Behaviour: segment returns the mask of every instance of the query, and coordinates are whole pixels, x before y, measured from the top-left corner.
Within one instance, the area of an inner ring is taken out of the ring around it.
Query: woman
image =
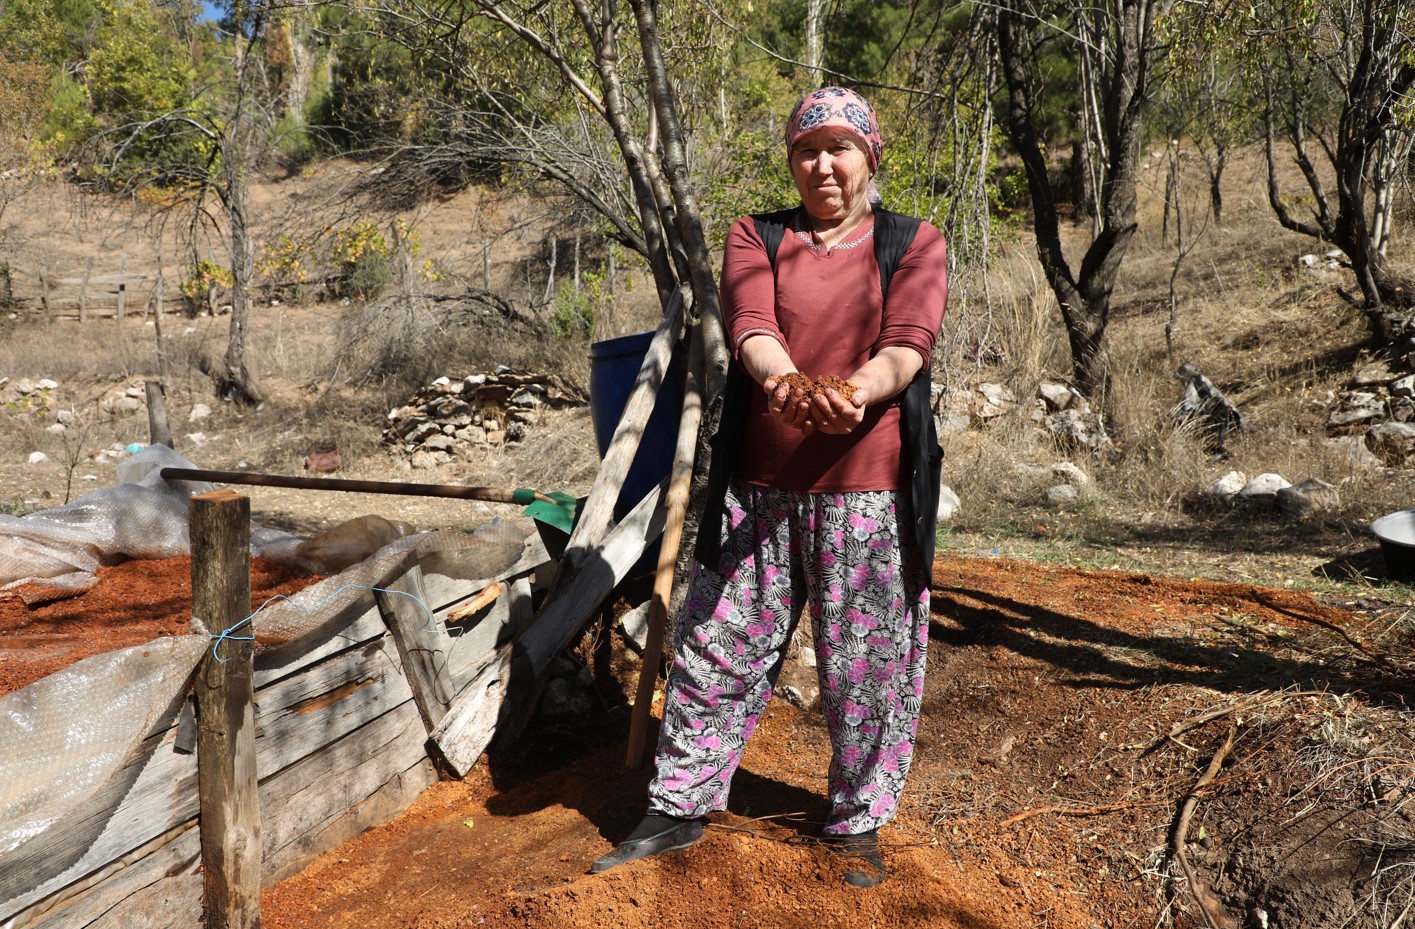
[[[923,689],[938,461],[928,404],[928,369],[946,303],[946,245],[936,228],[880,209],[872,182],[883,150],[876,115],[861,95],[830,86],[805,95],[786,122],[785,139],[789,166],[802,203],[800,209],[739,220],[728,235],[721,284],[723,310],[735,358],[718,433],[695,570],[676,633],[647,816],[615,851],[594,863],[592,872],[695,843],[702,835],[704,813],[725,809],[730,780],[773,689],[804,600],[810,601],[821,693],[833,749],[828,785],[831,810],[823,832],[834,848],[861,864],[844,877],[853,886],[874,886],[886,876],[877,831],[894,816],[911,758]],[[733,400],[734,386],[745,389],[745,403]]]

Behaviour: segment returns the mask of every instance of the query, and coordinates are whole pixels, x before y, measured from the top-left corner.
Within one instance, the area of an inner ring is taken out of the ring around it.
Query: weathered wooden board
[[[271,886],[299,871],[318,855],[396,816],[437,778],[425,751],[426,733],[414,706],[408,702],[363,728],[261,783],[261,808],[265,819],[262,886]],[[37,906],[12,923],[30,929],[129,929],[134,926],[185,929],[198,925],[203,907],[195,819],[187,821]]]
[[[126,929],[138,926],[155,929],[190,929],[200,925],[202,906],[199,837],[194,820],[161,836],[94,875],[68,899],[52,898],[35,907],[53,906],[49,910],[22,915],[16,924],[31,929]]]
[[[177,705],[168,716],[168,729],[153,739],[95,797],[54,826],[7,856],[0,884],[0,926],[16,912],[61,890],[195,816],[197,805],[195,756],[172,752]],[[406,703],[411,704],[411,693],[399,669],[392,644],[381,639],[338,654],[301,675],[284,679],[258,692],[257,731],[258,777],[265,779]]]
[[[265,862],[262,880],[268,885],[298,871],[314,856],[398,814],[437,777],[427,754],[428,734],[414,701],[394,644],[375,606],[373,591],[355,591],[312,635],[257,655],[255,668],[257,744]],[[50,929],[140,925],[176,929],[197,925],[201,908],[195,755],[174,752],[179,698],[111,781],[62,820],[0,861],[0,929]],[[429,552],[415,559],[436,569],[425,573],[426,606],[442,615],[495,581],[505,580],[511,589],[493,605],[471,638],[449,636],[440,618],[430,626],[446,655],[453,688],[462,687],[533,620],[530,596],[534,572],[547,566],[545,550],[537,536],[529,537],[519,560],[487,577],[466,577],[478,561],[452,550]],[[389,576],[369,586],[388,586],[403,570],[390,564]],[[491,726],[499,704],[491,704]]]
[[[158,730],[138,745],[132,757],[100,789],[41,834],[6,855],[0,873],[0,924],[4,927],[21,911],[118,860],[195,814],[195,755],[178,755],[170,749],[175,736],[175,724],[181,701],[176,699]],[[177,784],[186,782],[190,796],[186,815],[174,818],[169,811],[178,800]]]
[[[351,650],[382,639],[387,632],[370,593],[364,592],[355,606],[363,608],[357,613],[351,607],[343,624],[326,627],[297,642],[260,652],[256,655],[254,681],[258,691],[283,679],[296,675],[338,653]]]
[[[454,692],[447,666],[447,656],[451,640],[426,604],[427,595],[424,589],[421,571],[415,563],[402,576],[391,581],[375,594],[379,609],[397,650],[404,677],[408,682],[427,729],[431,730],[444,715]]]
[[[261,785],[261,804],[267,818],[264,848],[264,884],[268,887],[299,871],[317,855],[394,817],[437,779],[426,753],[427,732],[413,703],[404,704],[316,754],[308,756]]]

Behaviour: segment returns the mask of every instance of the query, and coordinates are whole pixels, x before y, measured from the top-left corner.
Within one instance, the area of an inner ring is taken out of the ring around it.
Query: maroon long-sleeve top
[[[947,260],[945,239],[935,227],[923,222],[891,279],[887,304],[883,297],[872,238],[864,238],[874,224],[873,215],[846,238],[857,246],[815,251],[789,227],[778,249],[775,274],[751,218],[745,217],[732,226],[726,243],[721,284],[722,309],[734,352],[750,334],[767,334],[781,342],[799,370],[810,376],[838,375],[847,378],[882,348],[902,345],[919,353],[926,371],[947,303]],[[760,389],[751,395],[746,439],[735,477],[740,481],[795,491],[834,492],[897,490],[900,486],[899,399],[868,406],[862,424],[846,436],[817,433],[807,436],[767,413],[765,395]]]

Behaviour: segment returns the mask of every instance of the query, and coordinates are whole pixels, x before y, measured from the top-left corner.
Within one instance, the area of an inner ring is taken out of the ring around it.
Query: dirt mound
[[[491,753],[465,782],[437,784],[401,817],[337,849],[263,896],[266,927],[575,927],[880,926],[987,927],[1178,925],[1218,925],[1375,926],[1372,915],[1400,894],[1393,834],[1407,803],[1408,766],[1381,762],[1383,745],[1411,734],[1400,703],[1411,695],[1394,647],[1379,650],[1376,632],[1392,625],[1378,604],[1323,605],[1306,594],[1247,585],[1182,581],[1000,560],[946,557],[936,562],[933,643],[918,750],[900,818],[883,832],[891,878],[878,888],[861,891],[841,884],[841,865],[814,842],[823,818],[828,745],[819,713],[775,701],[750,744],[727,812],[714,815],[705,839],[691,849],[588,877],[587,865],[630,831],[642,811],[647,772],[623,769],[629,681],[601,682],[602,707],[591,719],[540,725],[512,750]],[[791,661],[782,679],[805,688],[814,672]]]

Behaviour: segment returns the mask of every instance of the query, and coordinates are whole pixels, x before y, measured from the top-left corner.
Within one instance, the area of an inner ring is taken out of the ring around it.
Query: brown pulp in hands
[[[835,390],[845,402],[850,403],[858,387],[850,381],[835,375],[819,377],[815,383],[815,390],[822,393],[826,390],[831,389]]]
[[[809,376],[799,372],[792,372],[779,377],[780,382],[786,384],[792,392],[800,392],[807,398],[830,389],[834,390],[847,402],[851,401],[858,387],[850,381],[835,375],[823,376],[813,381]]]

